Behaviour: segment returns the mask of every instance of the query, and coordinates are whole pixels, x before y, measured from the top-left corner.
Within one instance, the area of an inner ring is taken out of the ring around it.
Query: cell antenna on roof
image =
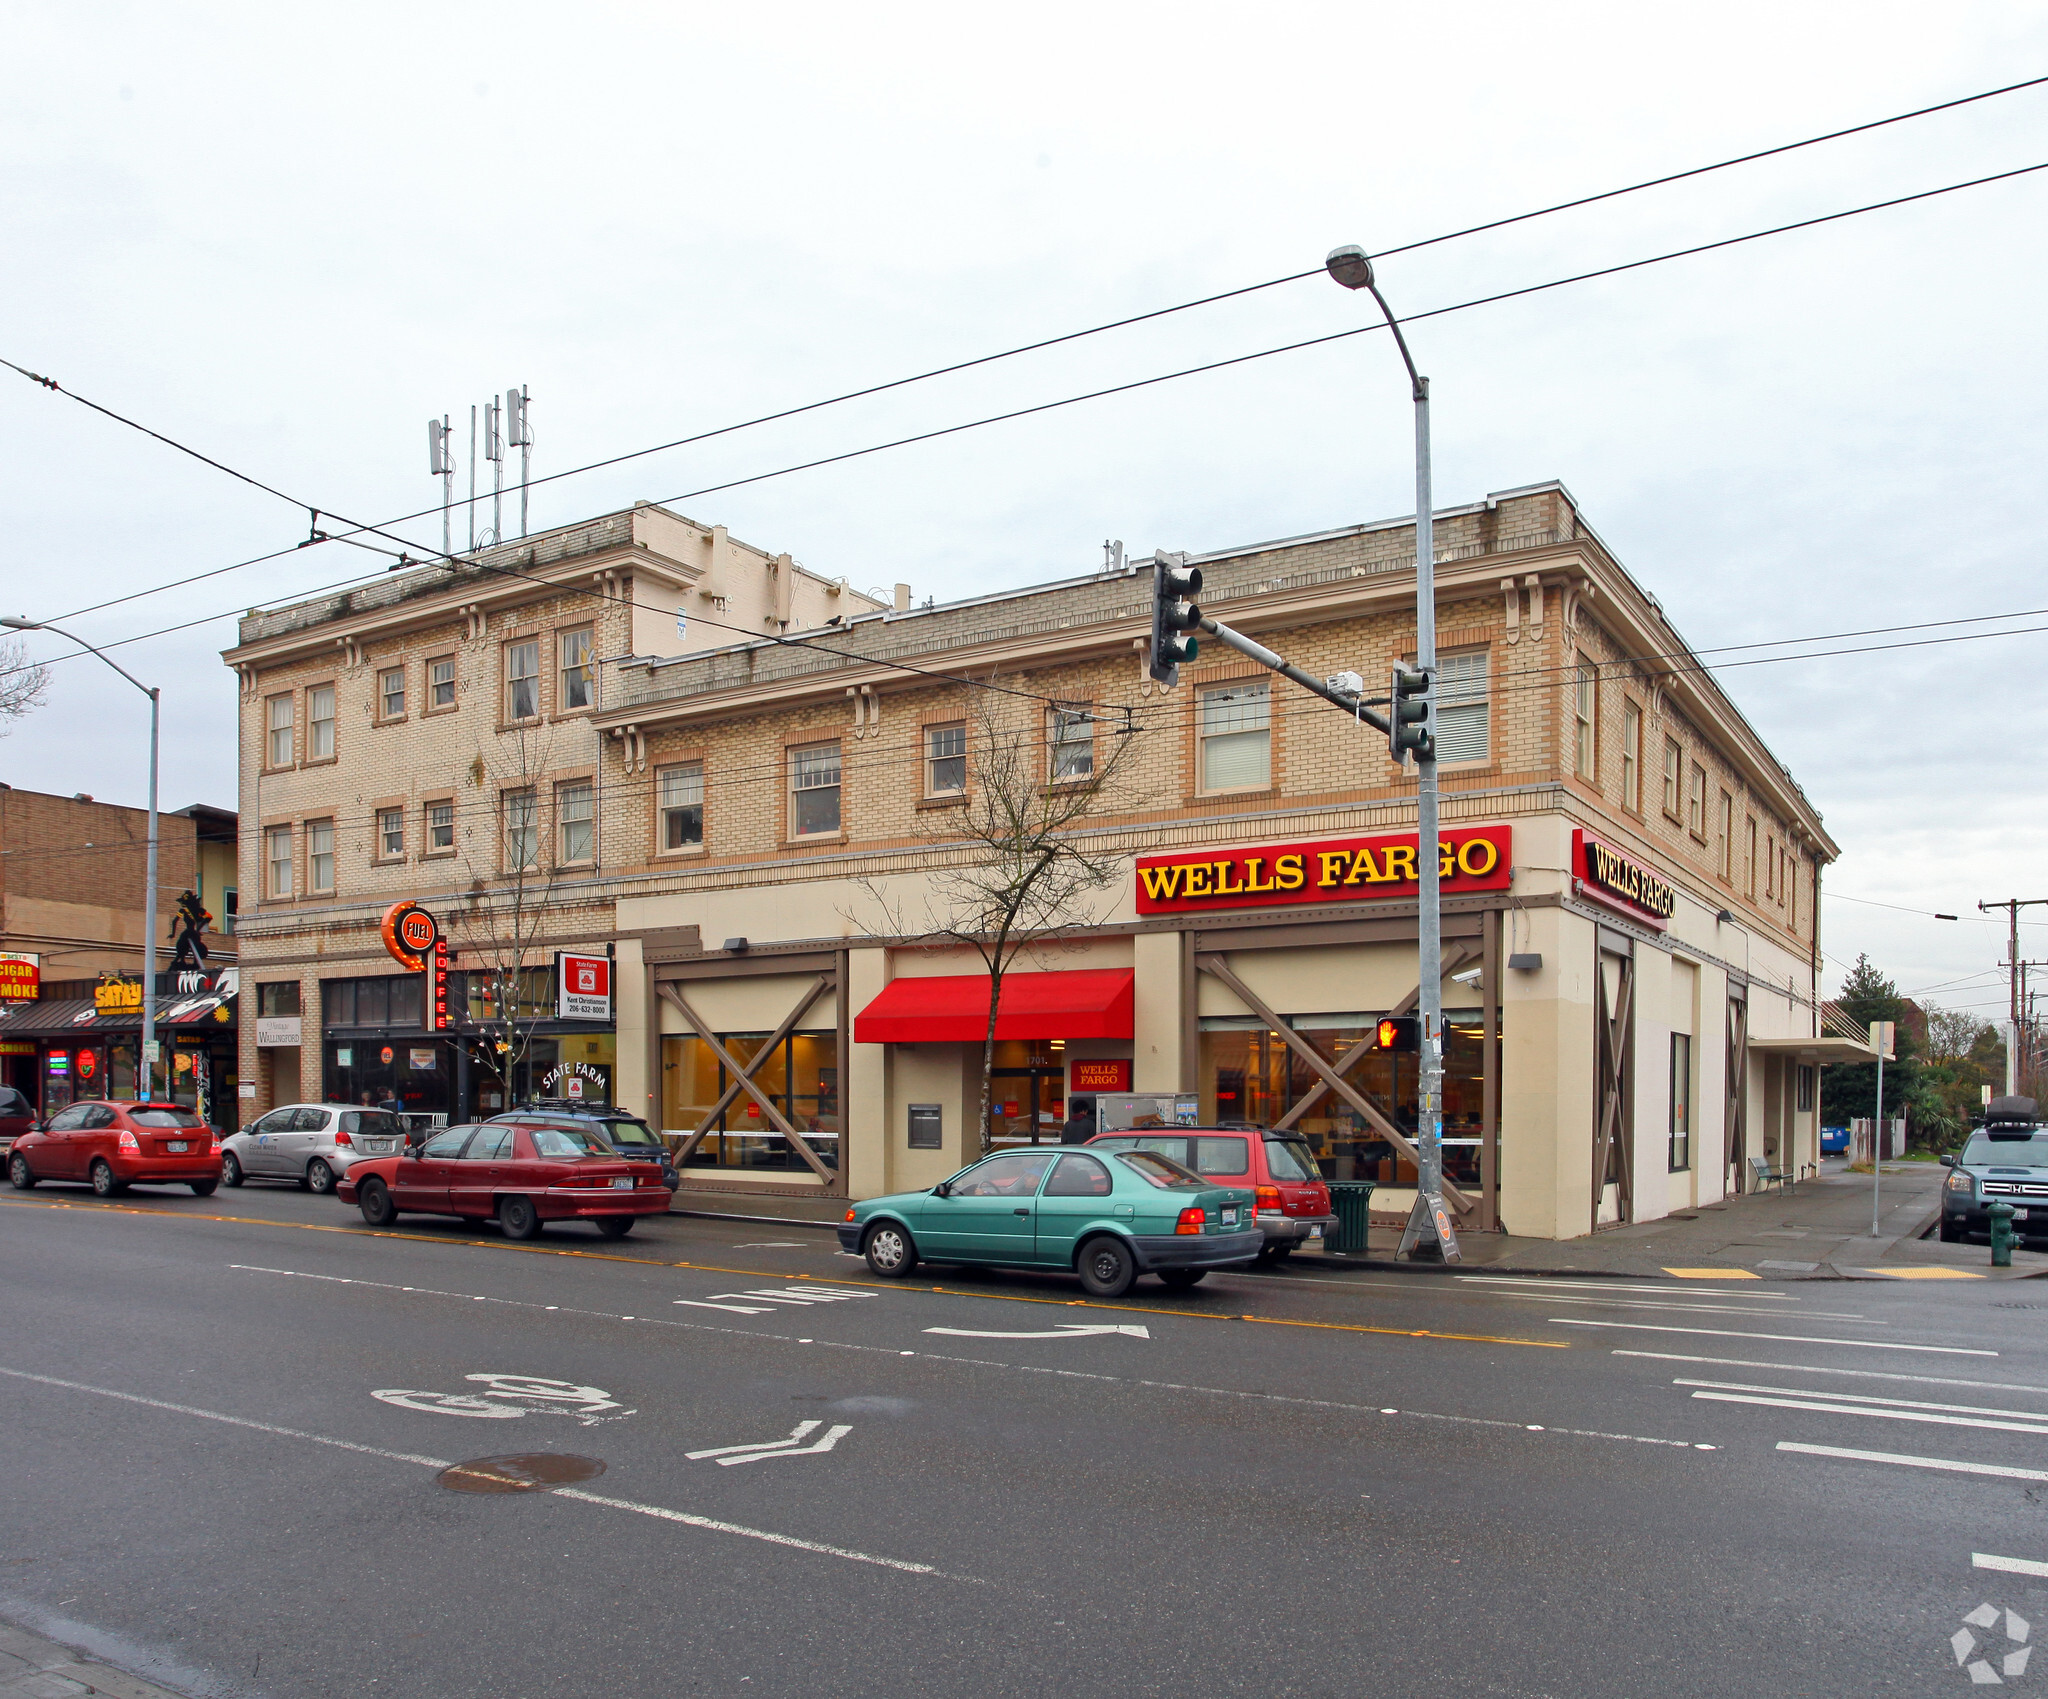
[[[443,519],[443,555],[451,553],[451,516],[454,468],[450,424],[446,414],[440,420],[428,420],[428,436],[430,455],[430,475],[441,477],[444,484]]]
[[[488,541],[494,545],[502,540],[502,494],[504,453],[503,410],[495,394],[484,406],[485,456],[493,465],[493,516]]]
[[[528,533],[528,503],[531,455],[533,439],[530,422],[530,396],[525,385],[505,391],[506,444],[521,448],[520,507],[520,534],[523,539]]]

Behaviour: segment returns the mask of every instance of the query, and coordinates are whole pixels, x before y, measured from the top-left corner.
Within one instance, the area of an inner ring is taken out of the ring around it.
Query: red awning
[[[1078,1038],[1130,1038],[1133,1034],[1133,969],[1006,973],[995,1031],[999,1039]],[[986,1036],[990,995],[987,975],[896,978],[854,1018],[856,1042],[979,1042]]]

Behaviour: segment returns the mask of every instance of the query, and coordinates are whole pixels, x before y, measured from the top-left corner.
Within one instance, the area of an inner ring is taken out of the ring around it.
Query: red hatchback
[[[1130,1130],[1100,1134],[1087,1141],[1090,1145],[1156,1151],[1186,1165],[1206,1179],[1249,1186],[1256,1192],[1255,1219],[1266,1238],[1257,1260],[1266,1265],[1279,1262],[1304,1244],[1322,1241],[1336,1226],[1330,1195],[1310,1146],[1300,1135],[1239,1126],[1221,1129],[1177,1128],[1170,1131]]]
[[[596,1132],[562,1125],[526,1126],[491,1123],[438,1130],[415,1149],[353,1164],[337,1182],[336,1195],[357,1205],[368,1224],[383,1228],[404,1212],[452,1216],[477,1224],[495,1218],[510,1239],[531,1239],[551,1221],[588,1220],[607,1238],[623,1238],[640,1216],[667,1212],[670,1198],[657,1167],[620,1157]]]
[[[16,1139],[8,1158],[8,1179],[16,1189],[25,1191],[48,1180],[89,1182],[102,1198],[119,1194],[133,1184],[184,1184],[200,1197],[215,1192],[222,1169],[221,1143],[212,1128],[193,1111],[171,1103],[98,1100],[74,1101],[33,1131]]]

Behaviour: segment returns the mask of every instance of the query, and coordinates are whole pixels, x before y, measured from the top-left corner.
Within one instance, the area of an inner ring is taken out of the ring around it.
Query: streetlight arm
[[[1419,373],[1401,330],[1400,323],[1376,283],[1369,283],[1367,287],[1383,313],[1411,379],[1412,396],[1415,401],[1421,402],[1427,399],[1428,380]]]
[[[0,617],[0,627],[26,632],[35,631],[49,631],[66,639],[97,656],[145,695],[153,697],[155,693],[109,657],[104,651],[69,632],[46,622],[31,621],[24,618]]]

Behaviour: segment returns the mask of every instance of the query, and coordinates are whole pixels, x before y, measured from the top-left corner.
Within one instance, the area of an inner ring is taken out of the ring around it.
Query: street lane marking
[[[1598,1291],[1669,1297],[1676,1295],[1671,1287],[1662,1284],[1614,1283],[1574,1279],[1507,1276],[1461,1275],[1455,1277],[1460,1284],[1484,1284],[1522,1287],[1556,1294],[1567,1291]],[[1746,1290],[1740,1294],[1745,1301],[1772,1301],[1798,1305],[1804,1301],[1788,1293]]]
[[[831,1452],[840,1439],[853,1431],[851,1425],[834,1425],[817,1441],[807,1446],[800,1443],[823,1424],[816,1419],[798,1422],[788,1439],[696,1450],[685,1454],[689,1460],[715,1459],[724,1467],[772,1458],[816,1455]]]
[[[1893,1372],[1700,1356],[1661,1352],[1614,1349],[1610,1355],[1662,1361],[1767,1369],[1782,1372],[1876,1379],[1904,1383],[1965,1387],[1983,1390],[2012,1391],[2048,1396],[2048,1388],[2014,1383],[1993,1383],[1961,1378],[1916,1375]]]
[[[1708,1315],[1740,1315],[1785,1317],[1785,1313],[1741,1304],[1683,1301],[1675,1297],[1664,1301],[1645,1299],[1511,1291],[1486,1295],[1520,1301]],[[1883,1326],[1887,1322],[1873,1321],[1856,1313],[1804,1311],[1799,1320],[1841,1320]]]
[[[1735,1280],[1757,1280],[1761,1277],[1749,1270],[1728,1268],[1692,1268],[1666,1267],[1664,1272],[1676,1278],[1684,1279]]]
[[[1696,1391],[1690,1396],[1697,1400],[1804,1410],[1822,1413],[1864,1416],[1952,1426],[2033,1434],[2048,1434],[2048,1427],[2039,1424],[1986,1420],[1972,1417],[1945,1415],[1922,1411],[1824,1402],[1794,1398],[1780,1398],[1721,1392]]]
[[[0,1375],[61,1389],[91,1394],[162,1412],[183,1415],[388,1460],[427,1467],[437,1472],[456,1466],[452,1461],[390,1450],[186,1405],[1,1366]],[[935,1566],[885,1557],[624,1499],[596,1495],[571,1488],[559,1488],[547,1495],[628,1511],[694,1527],[909,1573],[980,1583],[979,1578],[947,1575]]]
[[[1150,1339],[1149,1329],[1142,1325],[1122,1324],[1063,1324],[1051,1331],[995,1331],[934,1327],[924,1329],[924,1333],[960,1337],[1010,1339],[1054,1339],[1112,1335],[1124,1335],[1144,1339]]]
[[[1896,1408],[1945,1412],[1958,1415],[1999,1417],[2037,1424],[2048,1423],[2048,1414],[1999,1408],[1965,1406],[1916,1400],[1844,1393],[1827,1394],[1808,1389],[1688,1379],[1680,1378],[1673,1381],[1674,1386],[1709,1388],[1723,1391],[1778,1394],[1805,1399],[1822,1398],[1850,1404],[1887,1406]],[[2048,1432],[2048,1427],[2037,1426],[2023,1431]]]
[[[1848,1460],[1874,1462],[1897,1466],[2028,1481],[2048,1481],[2048,1471],[1900,1454],[1781,1441],[1775,1447],[1776,1451]]]
[[[1897,1279],[1914,1280],[1957,1279],[1978,1280],[1986,1277],[1980,1272],[1961,1270],[1944,1267],[1927,1267],[1923,1268],[1874,1268],[1856,1269],[1850,1272]]]
[[[1620,1329],[1830,1345],[1847,1347],[1994,1357],[2001,1353],[1985,1349],[1928,1346],[1875,1341],[1853,1341],[1822,1337],[1794,1336],[1656,1324],[1574,1318],[1545,1318],[1550,1324],[1592,1328]]]
[[[1972,1565],[1976,1568],[2039,1577],[2048,1577],[2048,1562],[1983,1553],[1972,1553]]]

